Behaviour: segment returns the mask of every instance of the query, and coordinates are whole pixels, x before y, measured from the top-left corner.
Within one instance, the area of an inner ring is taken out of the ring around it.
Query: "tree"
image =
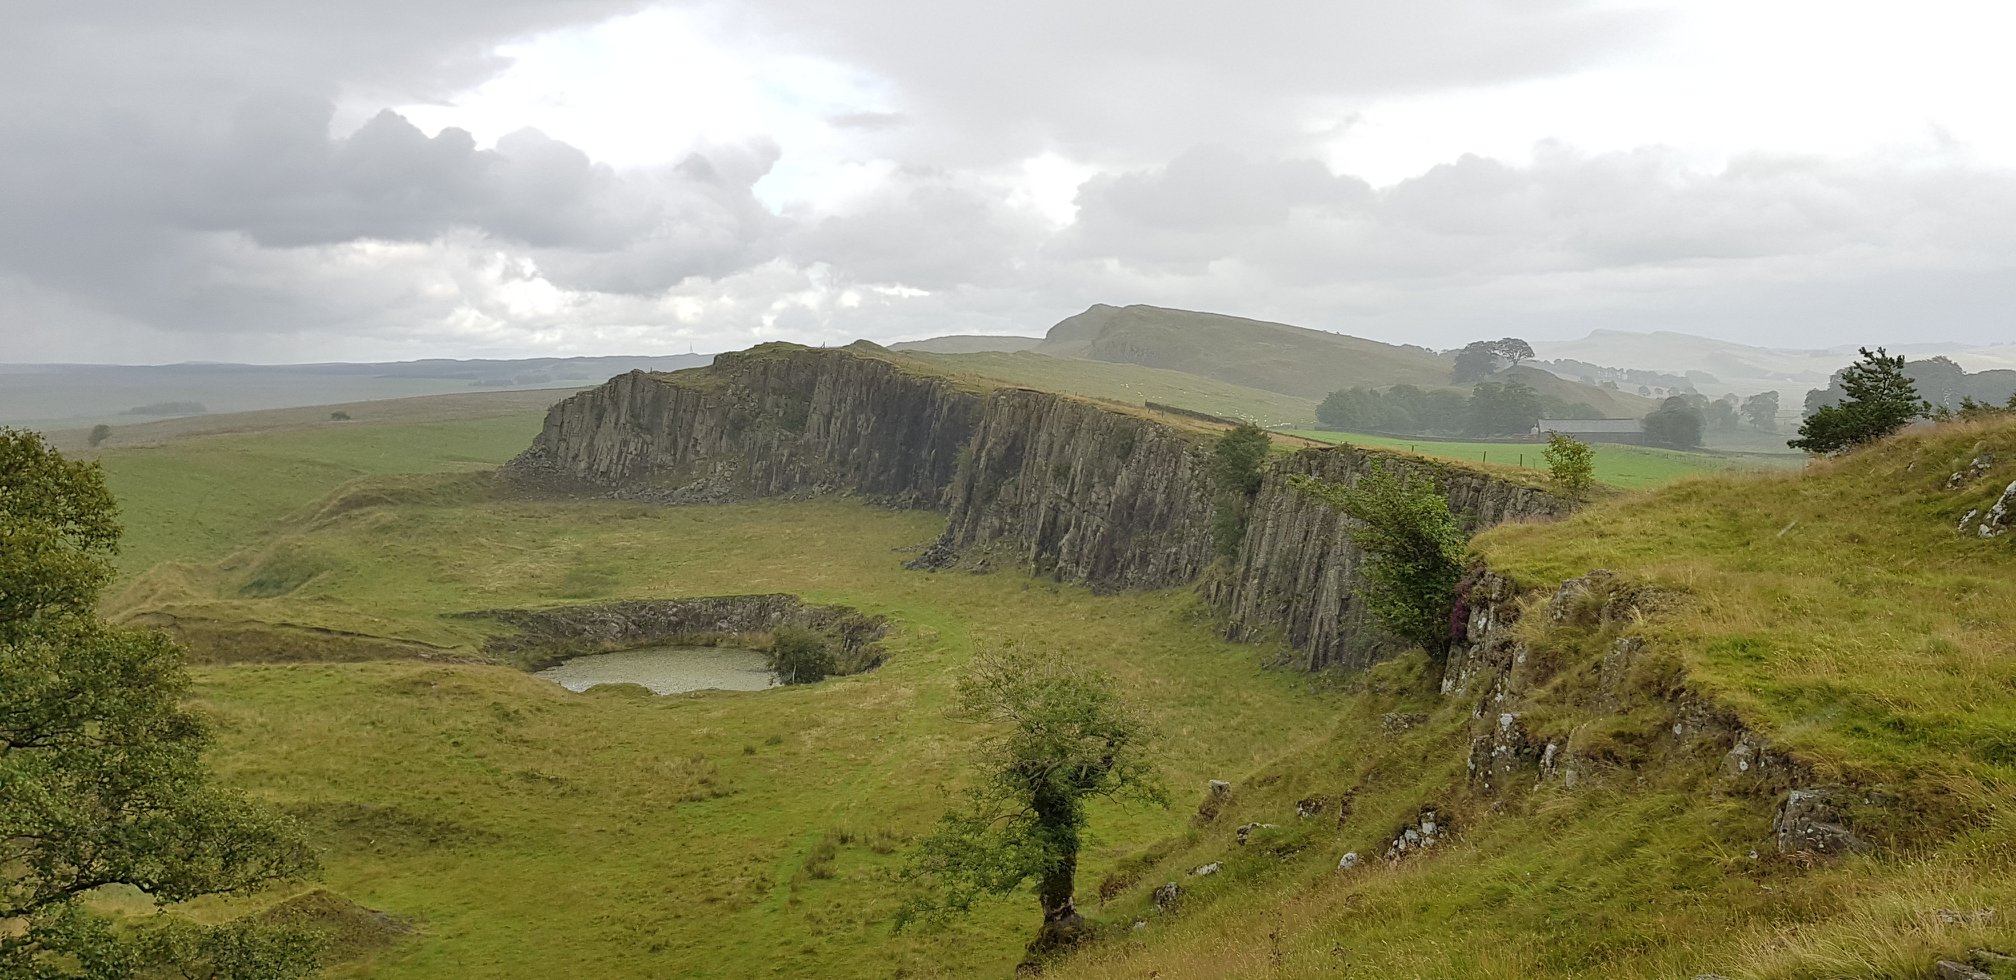
[[[1509,362],[1507,369],[1517,367],[1523,360],[1533,358],[1535,354],[1533,348],[1523,339],[1507,337],[1492,343],[1491,348],[1494,353]]]
[[[1536,389],[1516,380],[1501,383],[1491,382],[1480,383],[1474,388],[1469,402],[1465,430],[1468,434],[1481,436],[1526,434],[1531,432],[1543,412],[1543,402]]]
[[[332,421],[348,421],[353,418],[348,412],[339,410],[330,413],[329,419]]]
[[[1012,650],[982,656],[957,686],[957,717],[990,727],[975,751],[980,778],[961,807],[947,814],[913,857],[910,874],[929,889],[904,907],[897,924],[966,912],[982,898],[1006,895],[1033,881],[1043,920],[1031,953],[1040,953],[1073,943],[1084,935],[1084,921],[1075,908],[1075,872],[1089,801],[1099,797],[1166,804],[1166,796],[1143,751],[1147,728],[1122,701],[1110,678],[1072,665],[1062,657]]]
[[[291,821],[211,782],[199,755],[209,736],[200,719],[184,707],[190,685],[181,650],[163,634],[110,627],[92,616],[121,531],[99,467],[65,459],[36,434],[0,429],[0,976],[132,978],[174,970],[194,975],[267,980],[301,975],[313,968],[313,939],[303,932],[240,921],[213,928],[167,914],[140,928],[115,928],[84,901],[105,885],[129,885],[169,905],[205,895],[238,893],[307,872],[313,865]]]
[[[1913,381],[1904,374],[1905,358],[1901,355],[1890,356],[1883,347],[1874,352],[1861,348],[1861,360],[1842,371],[1840,383],[1847,397],[1838,405],[1821,405],[1808,416],[1799,429],[1799,438],[1789,441],[1789,446],[1816,454],[1838,453],[1878,440],[1899,430],[1911,420],[1929,413],[1929,405],[1920,399]]]
[[[1377,412],[1378,393],[1362,387],[1330,392],[1319,404],[1316,411],[1316,419],[1320,428],[1333,431],[1350,431],[1379,427],[1372,421]]]
[[[1211,465],[1211,477],[1215,489],[1213,521],[1214,542],[1219,554],[1228,557],[1235,555],[1244,535],[1252,499],[1262,483],[1262,466],[1271,450],[1271,439],[1265,430],[1250,424],[1242,424],[1225,432],[1215,445]]]
[[[815,683],[835,672],[836,664],[829,640],[814,630],[786,625],[773,631],[771,648],[766,655],[766,663],[782,683],[788,685]]]
[[[100,423],[92,427],[87,437],[87,443],[89,447],[96,448],[108,439],[112,431],[109,425]]]
[[[1549,468],[1552,480],[1562,494],[1575,501],[1585,501],[1594,484],[1594,450],[1588,443],[1560,433],[1552,433],[1542,455]]]
[[[1450,615],[1466,549],[1466,534],[1431,479],[1388,470],[1383,463],[1374,463],[1371,471],[1352,484],[1332,484],[1306,477],[1297,478],[1290,486],[1330,503],[1358,522],[1348,533],[1366,556],[1361,566],[1367,583],[1361,593],[1375,619],[1385,630],[1438,656],[1446,652]]]
[[[1779,407],[1779,393],[1775,391],[1768,391],[1745,398],[1741,406],[1741,412],[1755,429],[1765,432],[1776,432],[1776,418]]]
[[[1703,423],[1702,415],[1682,395],[1665,398],[1658,409],[1644,417],[1642,425],[1646,440],[1651,444],[1676,449],[1692,449],[1701,446]]]
[[[1499,356],[1492,341],[1478,341],[1467,345],[1456,353],[1451,377],[1452,383],[1461,384],[1479,381],[1490,376],[1500,368]]]

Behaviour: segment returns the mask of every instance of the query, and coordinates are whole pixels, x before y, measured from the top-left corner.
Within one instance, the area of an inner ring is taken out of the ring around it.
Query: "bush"
[[[1367,583],[1362,593],[1376,621],[1389,632],[1438,656],[1446,651],[1451,613],[1462,573],[1467,537],[1432,480],[1390,471],[1379,463],[1354,485],[1330,484],[1303,476],[1292,483],[1296,489],[1325,500],[1360,523],[1348,533],[1366,555],[1362,566]]]
[[[1593,448],[1585,442],[1560,433],[1552,433],[1542,455],[1548,466],[1552,480],[1559,491],[1572,500],[1581,501],[1586,499],[1594,483]]]
[[[819,633],[809,629],[787,625],[778,628],[773,634],[772,645],[766,656],[766,662],[782,683],[789,685],[813,683],[820,681],[835,671],[836,663],[829,640]]]
[[[330,413],[329,419],[332,421],[348,421],[353,418],[348,412],[338,410]]]
[[[1649,414],[1643,419],[1643,432],[1648,443],[1674,449],[1694,449],[1700,446],[1704,424],[1703,415],[1682,397],[1676,396],[1665,399],[1660,408]]]
[[[1215,490],[1213,518],[1214,543],[1219,554],[1228,557],[1235,555],[1245,533],[1250,505],[1262,482],[1262,467],[1271,449],[1271,440],[1266,431],[1250,424],[1242,424],[1226,431],[1215,446],[1211,467],[1211,475]]]
[[[89,446],[95,448],[102,444],[111,434],[111,426],[104,424],[93,425],[86,440]]]

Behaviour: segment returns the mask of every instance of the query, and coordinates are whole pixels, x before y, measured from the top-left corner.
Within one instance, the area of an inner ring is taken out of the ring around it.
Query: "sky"
[[[1595,330],[1675,330],[1765,346],[2016,342],[2016,128],[2007,123],[2016,7],[1996,2],[1807,0],[1281,0],[1277,2],[808,0],[184,0],[0,1],[0,362],[306,361],[708,352],[773,340],[831,344],[961,333],[1036,333],[1093,303],[1142,303],[1225,312],[1446,349],[1483,336],[1566,340]]]

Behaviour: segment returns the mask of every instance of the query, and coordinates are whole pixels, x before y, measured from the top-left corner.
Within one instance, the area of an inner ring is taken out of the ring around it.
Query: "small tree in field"
[[[1016,651],[983,656],[957,685],[957,711],[963,719],[989,727],[975,754],[980,776],[964,806],[946,815],[912,860],[912,875],[929,886],[928,893],[906,905],[897,923],[964,912],[985,897],[1005,895],[1033,881],[1043,923],[1029,950],[1038,954],[1072,944],[1084,935],[1084,921],[1075,908],[1075,874],[1089,802],[1098,796],[1166,804],[1166,797],[1143,753],[1145,726],[1123,703],[1110,678],[1069,664],[1056,657]]]
[[[242,980],[283,980],[313,971],[317,943],[305,932],[244,922],[211,927],[170,914],[120,929],[86,902],[106,886],[126,884],[168,905],[205,895],[239,893],[308,871],[313,863],[289,820],[212,782],[200,756],[209,734],[185,705],[190,684],[181,649],[163,634],[116,628],[94,618],[99,591],[110,579],[120,528],[99,467],[65,459],[34,434],[0,428],[0,977],[111,980],[179,976]]]
[[[1562,494],[1575,501],[1586,500],[1594,484],[1594,450],[1588,443],[1560,433],[1552,433],[1542,455],[1549,469],[1552,481]]]
[[[1305,477],[1291,484],[1296,488],[1326,501],[1360,522],[1348,532],[1366,555],[1363,566],[1366,583],[1363,595],[1375,620],[1389,632],[1438,656],[1446,650],[1449,620],[1461,576],[1467,539],[1458,521],[1431,480],[1389,470],[1378,463],[1354,484],[1331,484]]]
[[[109,425],[101,423],[93,426],[87,437],[88,447],[96,448],[108,439],[112,431]]]
[[[1901,355],[1891,356],[1881,347],[1873,353],[1865,348],[1860,350],[1862,360],[1842,371],[1841,384],[1848,397],[1839,405],[1817,407],[1801,426],[1798,437],[1787,444],[1815,455],[1841,452],[1878,440],[1902,428],[1913,419],[1929,414],[1929,405],[1920,399],[1914,382],[1903,373],[1905,358]]]

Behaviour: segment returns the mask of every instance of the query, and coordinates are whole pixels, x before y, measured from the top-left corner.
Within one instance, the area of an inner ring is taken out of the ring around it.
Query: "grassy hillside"
[[[1597,480],[1624,489],[1644,489],[1661,486],[1686,477],[1714,473],[1774,470],[1801,463],[1803,456],[1782,459],[1732,458],[1629,445],[1599,444],[1594,446]],[[1478,443],[1401,438],[1300,428],[1279,430],[1291,435],[1320,442],[1340,443],[1400,450],[1482,466],[1511,467],[1544,471],[1543,444]]]
[[[1651,613],[1615,621],[1527,606],[1520,671],[1540,685],[1521,722],[1553,734],[1578,758],[1579,782],[1526,777],[1485,792],[1468,776],[1473,700],[1435,697],[1432,666],[1420,659],[1385,664],[1355,681],[1327,748],[1287,755],[1239,785],[1219,819],[1144,852],[1142,882],[1181,881],[1189,891],[1177,914],[1161,913],[1137,893],[1114,911],[1148,921],[1146,930],[1084,954],[1058,974],[1077,977],[1307,976],[1933,978],[1936,960],[1971,961],[1997,977],[2016,976],[2015,946],[2016,760],[2009,751],[2016,664],[2016,544],[1954,534],[1954,522],[2016,480],[2016,461],[1948,490],[1951,475],[1985,453],[2005,462],[2016,455],[2016,424],[1944,426],[1796,474],[1709,477],[1598,504],[1560,523],[1500,526],[1475,542],[1490,563],[1540,591],[1597,567],[1615,570]],[[1743,782],[1719,754],[1690,748],[1684,700],[1702,695],[1726,707],[1824,783],[1850,782],[1860,832],[1884,841],[1874,852],[1832,860],[1779,854],[1772,841],[1773,786]],[[1428,804],[1449,838],[1432,850],[1392,862],[1376,855]],[[1624,637],[1642,637],[1650,654],[1624,681],[1650,698],[1633,703],[1607,693],[1608,661]],[[1299,820],[1294,806],[1314,793],[1353,799],[1349,817]],[[1281,825],[1255,844],[1238,845],[1230,828],[1253,820]],[[1339,872],[1336,856],[1349,849],[1365,857],[1359,868]],[[1207,880],[1186,873],[1210,860],[1225,868]]]
[[[1316,400],[1338,389],[1410,384],[1426,388],[1450,386],[1451,358],[1422,347],[1391,345],[1330,332],[1237,317],[1138,305],[1118,308],[1101,304],[1058,323],[1034,350],[1038,354],[1166,369],[1240,386]],[[1524,366],[1507,373],[1547,395],[1571,403],[1588,403],[1604,417],[1640,417],[1656,406],[1652,401],[1630,394],[1581,384]]]
[[[118,431],[96,455],[121,503],[126,531],[118,564],[125,580],[158,563],[171,560],[212,561],[255,539],[280,519],[326,495],[345,482],[366,475],[463,471],[497,465],[523,449],[538,431],[546,408],[567,390],[421,397],[337,406],[241,413],[159,422]],[[329,421],[330,412],[341,409],[353,414],[352,421]]]
[[[1179,372],[1130,364],[1055,357],[1028,352],[1002,353],[938,354],[909,352],[904,356],[937,371],[980,377],[1012,384],[1138,405],[1148,402],[1163,403],[1219,416],[1256,421],[1261,424],[1304,423],[1314,419],[1316,401]]]

